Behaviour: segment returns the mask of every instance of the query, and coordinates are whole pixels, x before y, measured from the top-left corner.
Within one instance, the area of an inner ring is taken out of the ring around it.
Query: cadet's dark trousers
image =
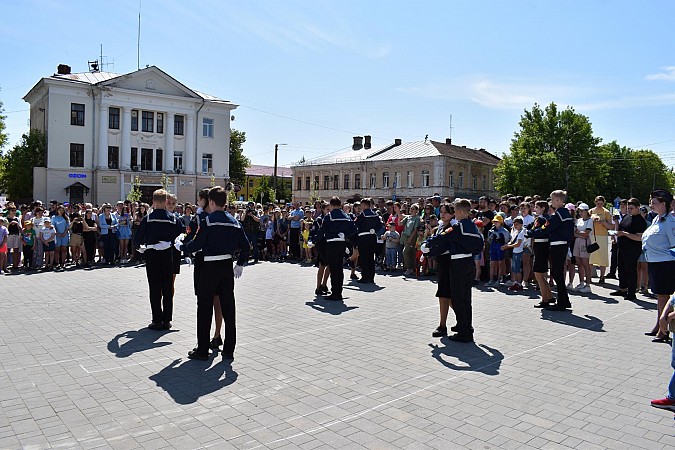
[[[568,248],[568,245],[551,245],[549,250],[551,269],[551,275],[556,285],[558,298],[557,299],[558,304],[562,307],[570,307],[571,305],[565,283],[564,270]]]
[[[375,271],[375,254],[377,247],[377,241],[375,235],[370,236],[360,237],[358,240],[359,257],[362,279],[366,281],[374,281]]]
[[[203,266],[203,256],[202,252],[198,252],[193,258],[193,278],[194,292],[196,297],[198,294],[198,289],[201,270]]]
[[[197,306],[197,352],[202,355],[209,355],[210,334],[213,312],[213,299],[215,295],[219,296],[221,308],[225,325],[223,349],[224,354],[234,354],[236,339],[235,308],[233,264],[231,259],[215,261],[205,261],[201,263],[200,277],[198,283]]]
[[[612,242],[611,247],[611,253],[609,274],[616,276],[618,267],[618,254],[619,250],[618,243],[616,242]]]
[[[173,277],[172,254],[170,249],[159,251],[151,248],[144,253],[146,261],[146,271],[149,288],[150,301],[152,313],[152,322],[159,324],[172,321],[173,299]],[[108,254],[106,251],[106,258]]]
[[[326,242],[326,257],[330,271],[331,287],[331,295],[341,296],[342,294],[344,277],[343,267],[343,263],[345,255],[346,243],[345,241]]]
[[[290,228],[289,238],[290,242],[289,241],[290,252],[291,258],[298,259],[300,258],[300,241],[299,243],[300,235],[300,228]]]
[[[632,248],[624,246],[618,246],[621,244],[617,244],[618,248],[618,266],[619,288],[622,290],[627,290],[627,292],[630,296],[634,295],[637,289],[637,264],[641,253],[641,249],[638,245],[636,248]]]
[[[451,284],[450,289],[453,309],[455,313],[457,321],[457,332],[459,336],[468,338],[473,336],[471,291],[476,270],[473,256],[467,258],[455,259],[451,260]]]

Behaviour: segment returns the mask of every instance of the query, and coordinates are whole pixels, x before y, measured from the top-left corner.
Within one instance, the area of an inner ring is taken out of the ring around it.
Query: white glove
[[[138,249],[137,251],[142,254],[147,250],[147,247],[145,245],[141,245]]]
[[[308,241],[307,246],[308,248],[312,248],[315,247],[315,243],[314,245],[313,241]]]
[[[375,234],[376,233],[374,229],[371,229],[369,230],[370,234]]]
[[[424,255],[430,252],[430,250],[427,246],[426,243],[423,243],[420,248],[420,249]]]
[[[177,249],[175,250],[181,251],[183,244],[184,235],[182,234],[178,236],[177,236],[174,241],[174,247]]]
[[[345,234],[341,232],[339,232],[338,235],[339,238],[343,239],[345,238]]]
[[[345,254],[349,255],[349,253],[350,253],[348,248],[345,248]]]
[[[423,256],[422,254],[419,259],[419,262],[422,263],[424,262],[425,258],[424,254]]]
[[[452,219],[450,223],[451,226],[455,226],[459,224],[459,221],[455,219]]]
[[[236,264],[235,264],[234,268],[233,266],[234,278],[240,278],[243,272],[243,266]]]
[[[203,208],[199,207],[198,207],[196,211],[196,214],[201,214],[203,212]]]
[[[155,245],[154,248],[156,250],[165,250],[171,247],[171,243],[166,241],[163,241]],[[182,240],[181,243],[182,245]]]
[[[187,263],[190,267],[192,264],[192,259],[189,257],[185,257],[186,264]]]

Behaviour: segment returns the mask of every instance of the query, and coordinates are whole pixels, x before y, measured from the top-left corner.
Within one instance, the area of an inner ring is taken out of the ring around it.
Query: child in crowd
[[[21,233],[24,260],[23,264],[24,268],[30,270],[33,266],[32,267],[33,249],[35,244],[36,234],[33,228],[33,223],[30,221],[25,221],[24,224],[24,228]]]
[[[389,221],[387,225],[388,230],[384,234],[383,239],[385,240],[386,252],[386,266],[385,271],[389,271],[394,272],[397,267],[398,248],[400,240],[400,234],[396,230],[396,223],[393,221]]]
[[[493,226],[488,235],[488,240],[490,252],[490,280],[486,286],[497,286],[505,281],[503,279],[506,271],[504,250],[501,248],[509,241],[510,237],[508,232],[503,226],[504,218],[500,215],[496,215],[492,222]]]
[[[7,241],[9,234],[7,226],[8,222],[4,217],[0,217],[0,274],[7,271]]]
[[[524,235],[525,233],[523,219],[521,216],[512,219],[512,226],[511,237],[509,243],[502,246],[502,250],[512,249],[511,262],[511,280],[508,284],[509,290],[516,291],[523,290],[522,265],[523,246],[525,239]]]
[[[55,243],[56,231],[52,225],[50,218],[45,218],[43,223],[43,227],[40,231],[40,239],[42,243],[43,247],[44,255],[44,264],[45,270],[51,270],[53,265],[54,257],[54,252],[56,248]]]
[[[306,220],[302,222],[302,243],[303,241],[301,259],[303,256],[307,263],[312,263],[312,249],[308,245],[310,233],[310,230],[312,226],[312,221]]]
[[[428,257],[421,258],[423,254],[421,250],[421,246],[425,239],[425,227],[424,223],[419,223],[416,238],[416,254],[415,259],[416,263],[415,272],[416,276],[426,276],[427,261]]]

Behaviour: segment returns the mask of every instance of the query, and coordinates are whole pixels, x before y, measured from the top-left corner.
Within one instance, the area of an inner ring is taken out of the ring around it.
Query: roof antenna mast
[[[452,131],[453,127],[452,122],[452,114],[450,115],[449,126],[449,132],[450,130],[449,136],[451,142],[452,140]]]
[[[137,45],[137,70],[140,70],[140,49],[141,27],[141,10],[142,0],[139,0],[139,5],[138,24]]]

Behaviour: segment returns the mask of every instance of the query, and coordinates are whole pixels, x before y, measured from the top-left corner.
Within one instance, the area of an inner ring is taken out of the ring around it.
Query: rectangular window
[[[142,132],[147,132],[152,133],[154,130],[154,113],[149,111],[142,111]]]
[[[339,188],[339,175],[334,175],[333,180],[333,188],[334,190],[338,190]]]
[[[180,115],[175,115],[174,118],[174,135],[180,135],[180,136],[184,135],[184,116]]]
[[[84,167],[84,144],[80,144],[70,143],[70,167]]]
[[[135,147],[131,147],[131,163],[130,163],[133,170],[133,167],[138,166],[138,149]]]
[[[120,127],[120,109],[115,107],[110,107],[109,110],[109,129],[119,129]]]
[[[463,187],[463,172],[459,172],[458,175],[458,188],[462,189]]]
[[[254,186],[254,181],[251,179],[249,179],[249,188],[253,188]]]
[[[473,190],[477,190],[477,176],[474,175],[472,178],[472,186]]]
[[[319,176],[315,176],[314,179],[314,190],[318,190],[319,188]]]
[[[182,170],[183,168],[183,152],[181,151],[177,151],[179,152],[174,152],[174,169],[177,170]]]
[[[310,181],[311,183],[310,177],[306,177],[305,180],[305,190],[309,191],[311,189],[310,186]]]
[[[343,187],[345,190],[349,189],[350,181],[350,176],[349,174],[345,174],[344,176]]]
[[[208,118],[203,118],[203,137],[213,138],[214,136],[214,119]]]
[[[213,169],[213,162],[212,160],[213,158],[212,154],[203,154],[202,159],[202,172],[205,173],[212,173]]]
[[[71,103],[71,125],[84,126],[85,104]]]
[[[296,188],[298,191],[302,190],[302,177],[298,175],[296,184]]]
[[[449,174],[449,187],[453,188],[454,186],[454,171],[450,171]]]
[[[138,111],[136,110],[132,110],[131,113],[131,131],[138,131]]]
[[[487,189],[487,179],[485,175],[483,175],[482,178],[482,190],[486,191],[485,190]]]
[[[407,187],[409,188],[413,188],[413,184],[414,176],[412,171],[407,171]]]
[[[163,113],[157,113],[157,133],[162,134],[163,134]]]
[[[141,148],[141,162],[140,166],[141,170],[146,171],[153,171],[153,150],[146,148]]]
[[[119,147],[115,146],[109,146],[108,149],[108,168],[111,169],[119,169]]]
[[[361,175],[359,174],[355,174],[355,178],[354,189],[361,189]]]
[[[387,172],[383,172],[382,176],[383,174],[382,180],[383,178],[382,187],[385,188],[389,188],[389,173]]]
[[[155,170],[160,173],[163,169],[163,150],[161,149],[157,149],[156,151],[155,166]]]
[[[376,175],[375,173],[371,173],[370,178],[370,187],[371,189],[375,189],[376,187]]]
[[[423,170],[422,173],[422,187],[429,187],[430,185],[430,178],[429,171],[427,170]]]
[[[393,189],[400,188],[400,174],[399,172],[395,172],[394,174]]]
[[[326,175],[324,177],[323,184],[323,188],[324,190],[328,190],[330,185],[330,177]]]

